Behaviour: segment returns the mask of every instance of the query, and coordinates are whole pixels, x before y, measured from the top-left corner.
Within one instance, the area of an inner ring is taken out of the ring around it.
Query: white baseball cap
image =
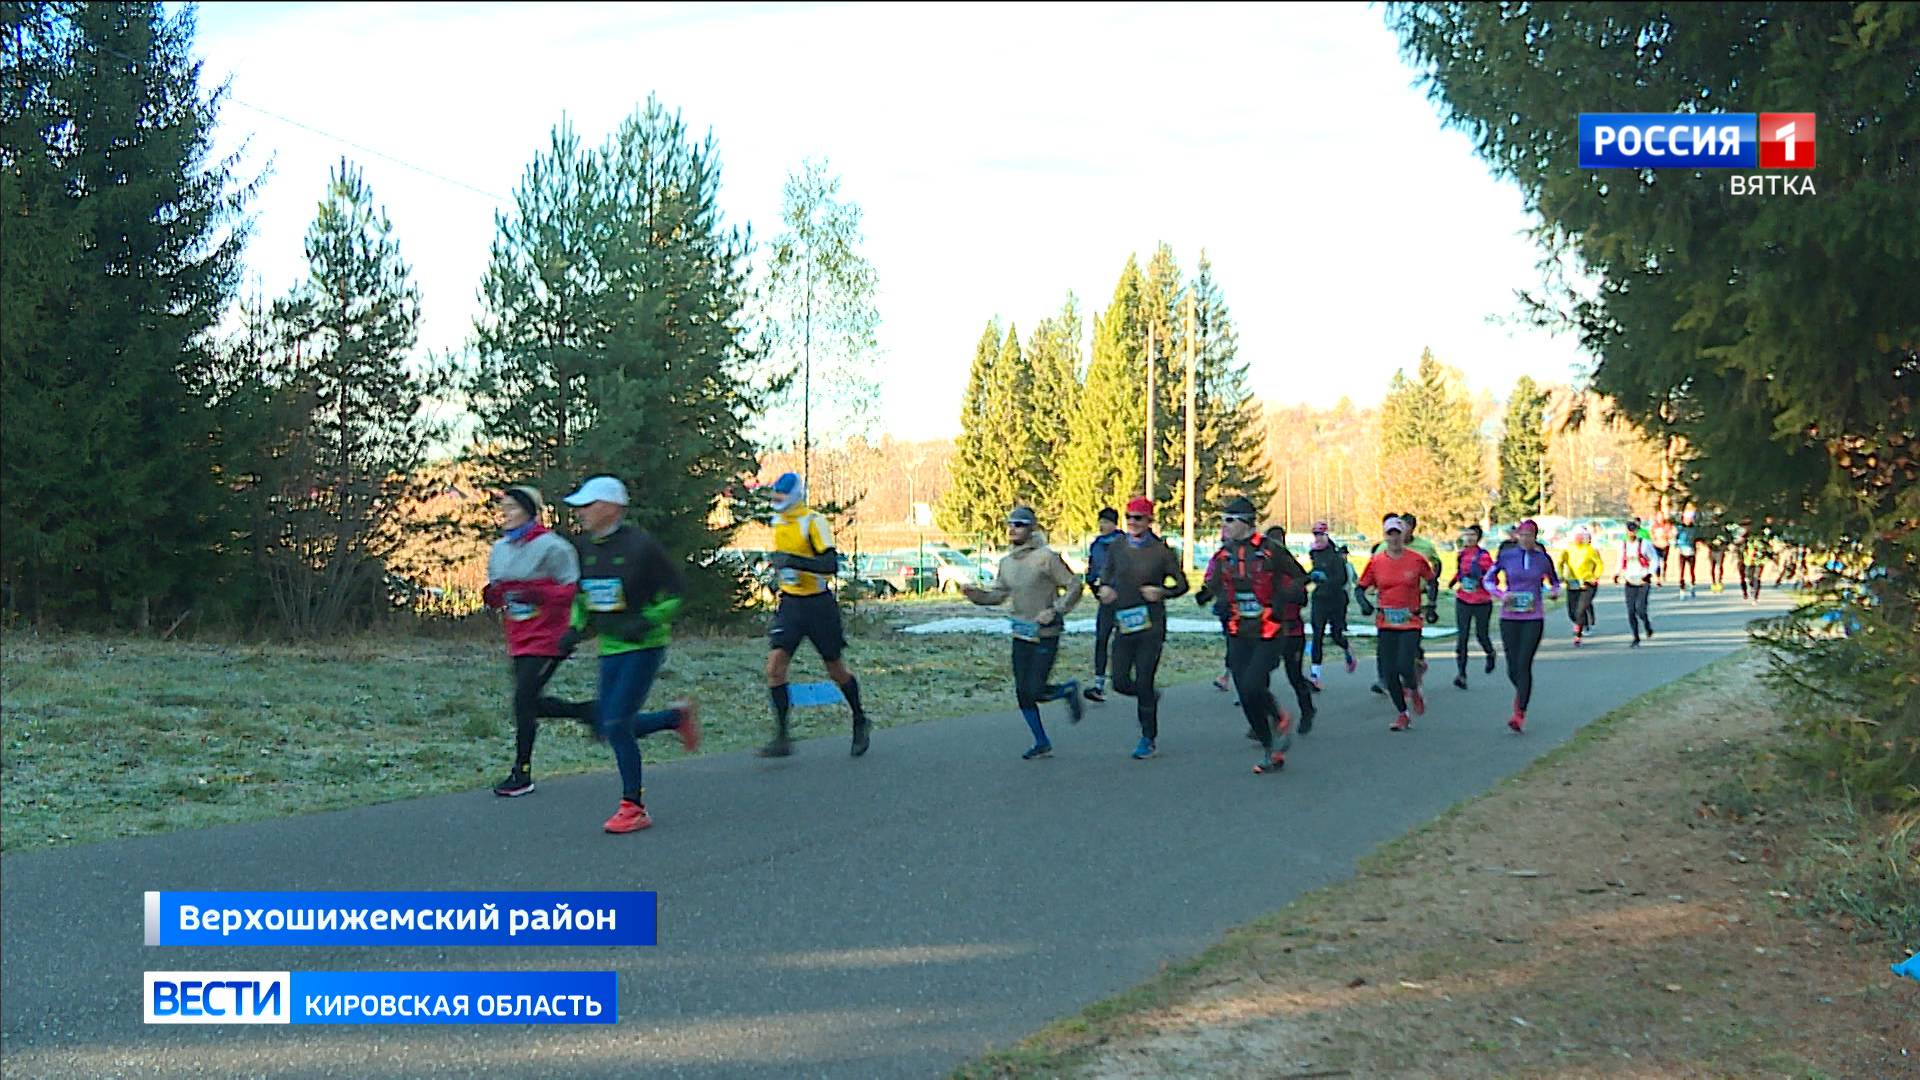
[[[1387,533],[1398,531],[1404,534],[1406,531],[1406,525],[1404,519],[1396,516],[1387,518],[1383,523],[1383,533]]]
[[[581,507],[602,501],[624,506],[629,505],[628,493],[624,484],[614,476],[602,475],[590,478],[574,493],[565,497],[564,501],[570,506]]]

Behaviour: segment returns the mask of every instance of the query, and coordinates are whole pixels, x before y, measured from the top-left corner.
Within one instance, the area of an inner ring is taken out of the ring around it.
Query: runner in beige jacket
[[[1084,584],[1059,555],[1044,542],[1033,510],[1016,506],[1007,518],[1009,550],[999,564],[994,583],[988,588],[968,587],[962,591],[974,603],[989,607],[1011,601],[1012,664],[1017,702],[1036,742],[1022,757],[1028,761],[1050,755],[1052,747],[1040,718],[1039,704],[1064,698],[1073,722],[1080,722],[1083,710],[1077,679],[1058,686],[1048,682],[1055,664],[1064,618],[1083,595]]]

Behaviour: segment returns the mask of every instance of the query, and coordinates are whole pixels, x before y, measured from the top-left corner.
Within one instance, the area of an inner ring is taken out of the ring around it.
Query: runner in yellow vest
[[[779,602],[769,630],[770,651],[765,672],[776,725],[774,739],[758,751],[763,757],[783,757],[793,753],[788,721],[791,705],[788,677],[792,657],[803,640],[812,642],[832,680],[837,684],[853,712],[851,755],[860,757],[868,750],[871,724],[863,707],[858,681],[842,659],[846,643],[838,606],[829,584],[840,565],[828,522],[806,505],[804,484],[795,473],[783,473],[772,485],[774,553],[771,560]]]

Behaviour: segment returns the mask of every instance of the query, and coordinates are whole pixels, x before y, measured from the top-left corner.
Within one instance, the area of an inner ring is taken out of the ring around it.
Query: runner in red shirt
[[[1393,517],[1384,522],[1385,548],[1374,554],[1362,573],[1356,590],[1363,614],[1374,613],[1378,637],[1378,643],[1386,689],[1399,715],[1389,729],[1398,733],[1411,727],[1408,711],[1409,700],[1415,715],[1424,714],[1424,701],[1418,687],[1416,668],[1422,628],[1421,606],[1425,583],[1437,577],[1431,563],[1421,554],[1406,549],[1407,526],[1400,517]],[[1366,593],[1369,588],[1378,590],[1378,606],[1369,603]]]

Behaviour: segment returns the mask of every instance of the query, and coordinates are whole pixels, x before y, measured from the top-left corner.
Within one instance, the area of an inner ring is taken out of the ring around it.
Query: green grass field
[[[505,775],[514,748],[507,661],[498,641],[369,640],[319,647],[158,642],[10,632],[5,638],[0,690],[4,756],[0,760],[0,844],[12,851],[233,822],[489,786]],[[865,604],[849,628],[854,644],[848,654],[877,727],[1013,708],[1006,640],[997,636],[903,634],[891,625],[939,615]],[[771,725],[763,680],[764,637],[744,635],[676,641],[650,700],[655,705],[691,693],[702,703],[707,752],[731,751],[763,742]],[[535,752],[535,777],[613,769],[610,752],[571,721],[548,721]],[[1218,636],[1173,635],[1161,668],[1165,684],[1213,676],[1220,668]],[[842,734],[847,725],[845,706],[795,710],[798,736]],[[549,689],[561,697],[590,698],[595,664],[584,656],[565,664]],[[1084,676],[1091,668],[1091,637],[1068,637],[1056,677]],[[661,736],[644,744],[649,762],[682,757],[677,740]],[[816,657],[804,651],[793,667],[795,683],[824,679]],[[1011,752],[1024,748],[1025,727],[1010,715],[1006,737]]]

